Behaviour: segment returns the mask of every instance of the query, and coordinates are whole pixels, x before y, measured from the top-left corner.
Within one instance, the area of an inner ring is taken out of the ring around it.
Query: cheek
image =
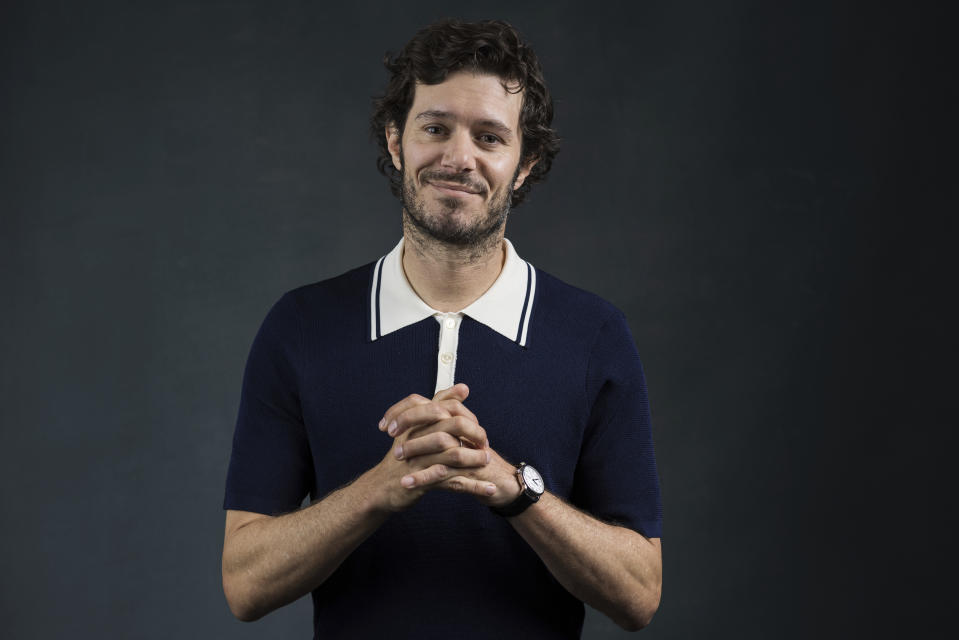
[[[403,155],[409,167],[415,170],[439,161],[441,155],[435,145],[428,145],[420,144],[415,140],[411,138],[405,138],[402,142],[402,147]]]
[[[510,186],[516,173],[517,163],[511,158],[497,163],[495,167],[495,179],[499,188],[504,189]]]

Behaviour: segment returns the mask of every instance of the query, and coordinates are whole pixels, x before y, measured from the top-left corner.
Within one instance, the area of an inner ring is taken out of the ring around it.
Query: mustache
[[[424,171],[421,175],[422,182],[436,181],[459,185],[479,194],[485,194],[486,190],[485,186],[479,183],[473,181],[461,174],[451,173],[445,173],[437,171]]]

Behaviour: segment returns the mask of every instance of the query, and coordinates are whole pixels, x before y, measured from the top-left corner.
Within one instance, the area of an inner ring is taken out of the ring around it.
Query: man
[[[251,621],[312,591],[315,637],[489,638],[506,632],[532,638],[572,638],[580,636],[586,601],[629,630],[645,626],[659,605],[661,583],[661,510],[643,372],[623,315],[612,305],[561,282],[523,261],[504,236],[507,214],[546,173],[557,150],[551,100],[534,54],[508,23],[442,21],[423,30],[387,66],[392,74],[385,96],[377,101],[372,125],[382,141],[380,165],[403,204],[403,238],[387,256],[344,275],[290,291],[272,307],[256,337],[247,364],[227,484],[223,582],[230,608],[238,618]],[[313,504],[299,508],[308,493]]]

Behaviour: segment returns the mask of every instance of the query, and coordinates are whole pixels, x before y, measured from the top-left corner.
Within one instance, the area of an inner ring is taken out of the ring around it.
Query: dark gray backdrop
[[[941,543],[955,518],[935,497],[936,467],[945,462],[946,398],[953,385],[940,364],[950,343],[936,301],[954,295],[944,258],[953,233],[955,161],[947,153],[946,99],[954,97],[939,13],[824,2],[487,3],[463,11],[444,3],[350,3],[333,8],[306,2],[5,2],[0,10],[0,263],[2,351],[0,506],[3,512],[0,611],[3,637],[55,638],[310,637],[308,597],[249,626],[232,619],[221,592],[222,495],[243,366],[254,333],[270,305],[287,289],[340,273],[387,252],[400,234],[398,207],[375,168],[367,130],[370,97],[383,89],[381,57],[437,16],[502,17],[515,23],[538,50],[554,95],[563,148],[551,176],[511,218],[507,234],[531,263],[609,299],[626,312],[646,366],[665,505],[663,601],[648,638],[766,638],[932,636],[948,594],[931,588]],[[591,611],[585,637],[618,638],[614,625]]]

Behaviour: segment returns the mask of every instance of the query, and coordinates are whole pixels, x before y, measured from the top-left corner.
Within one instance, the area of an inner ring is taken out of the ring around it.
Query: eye
[[[443,131],[442,127],[438,125],[427,125],[424,129],[428,134],[433,135],[442,135]]]
[[[486,133],[479,136],[480,141],[488,145],[494,145],[500,143],[501,141],[499,137],[493,134]]]

